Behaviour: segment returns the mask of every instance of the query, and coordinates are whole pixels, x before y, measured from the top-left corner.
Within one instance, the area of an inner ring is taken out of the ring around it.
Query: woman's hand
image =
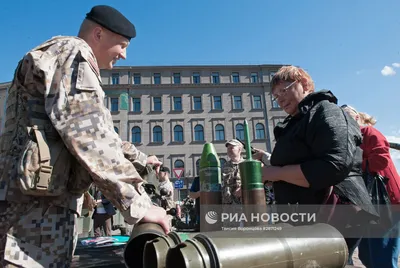
[[[282,180],[282,167],[274,166],[266,166],[262,168],[262,179],[264,183],[268,181],[270,182],[274,182]]]
[[[274,182],[279,181],[284,181],[288,183],[307,188],[311,187],[308,181],[305,177],[301,169],[300,165],[288,165],[283,167],[275,166],[266,166],[262,168],[262,178],[264,183],[268,181]]]

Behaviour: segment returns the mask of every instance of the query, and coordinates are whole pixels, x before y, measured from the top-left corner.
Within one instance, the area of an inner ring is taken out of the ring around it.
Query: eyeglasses
[[[297,81],[293,81],[293,82],[281,90],[280,90],[278,94],[273,94],[273,99],[271,100],[275,101],[281,97],[285,96],[287,92]]]
[[[358,112],[352,107],[346,104],[345,104],[340,107],[342,108],[347,108],[354,112],[354,113],[358,115]]]

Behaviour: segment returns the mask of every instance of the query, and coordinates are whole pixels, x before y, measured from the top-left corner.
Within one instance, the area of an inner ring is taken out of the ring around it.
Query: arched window
[[[237,124],[235,129],[236,131],[236,138],[241,140],[244,141],[244,128],[243,124]]]
[[[159,126],[155,126],[153,129],[153,142],[162,142],[163,138],[162,137],[162,128]]]
[[[224,126],[220,124],[218,124],[217,126],[216,124],[215,131],[215,140],[219,141],[221,140],[225,140],[224,130]]]
[[[132,143],[141,143],[141,128],[137,126],[133,127],[131,131],[132,137]]]
[[[256,126],[256,139],[265,139],[265,132],[264,125],[260,123],[257,123]]]
[[[119,133],[119,129],[118,128],[114,126],[114,130],[118,135]]]
[[[179,159],[175,161],[174,164],[174,168],[184,168],[184,162],[181,160]]]
[[[203,126],[199,124],[195,126],[194,130],[195,134],[194,139],[196,141],[204,141],[204,133]]]
[[[183,140],[183,127],[179,125],[176,125],[174,128],[174,141],[178,142],[182,142]]]

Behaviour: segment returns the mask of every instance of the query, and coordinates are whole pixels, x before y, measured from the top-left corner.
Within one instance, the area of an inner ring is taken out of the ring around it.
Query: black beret
[[[86,14],[86,18],[96,23],[113,32],[129,39],[134,38],[136,34],[135,26],[123,15],[117,10],[112,7],[104,5],[99,5],[93,7],[90,12]]]

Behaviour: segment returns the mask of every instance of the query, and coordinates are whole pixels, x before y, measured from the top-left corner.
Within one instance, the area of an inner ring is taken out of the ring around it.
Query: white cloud
[[[393,68],[389,66],[385,66],[381,71],[382,75],[385,76],[392,76],[396,74],[396,73]]]
[[[391,159],[392,157],[393,162],[395,165],[399,173],[400,171],[400,150],[390,149]],[[386,136],[387,140],[390,142],[399,143],[400,145],[400,137],[394,136]]]
[[[396,68],[400,68],[400,63],[393,63],[392,66]]]

